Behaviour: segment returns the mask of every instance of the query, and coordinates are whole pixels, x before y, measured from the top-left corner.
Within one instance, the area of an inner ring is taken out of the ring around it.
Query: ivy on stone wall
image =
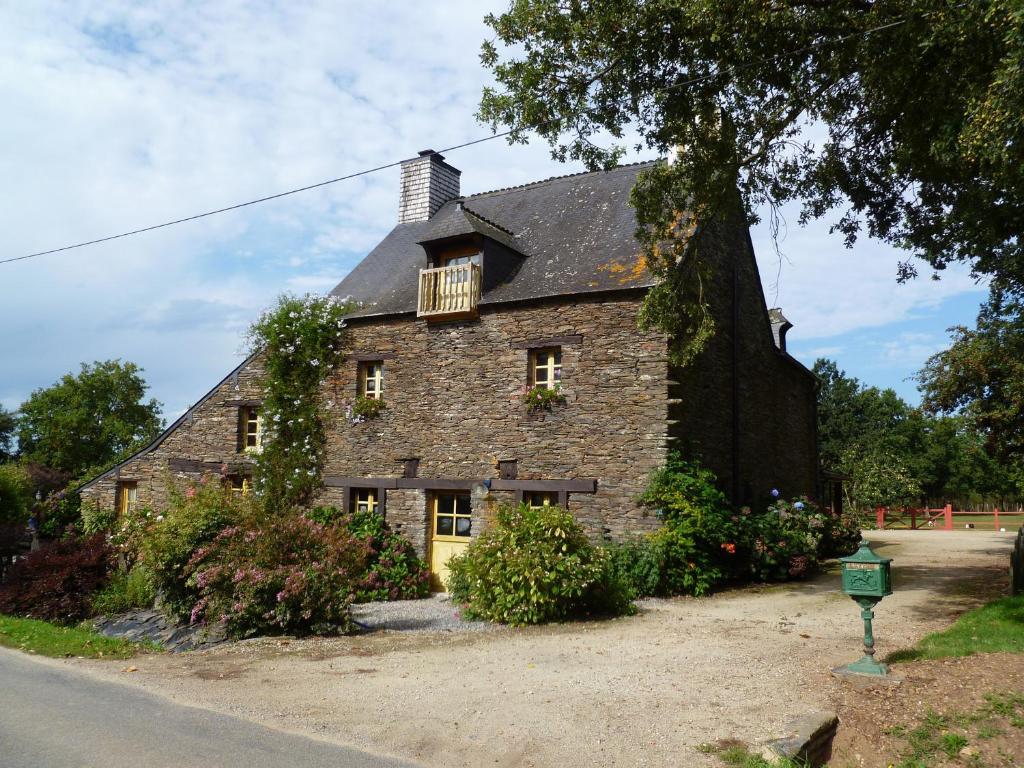
[[[355,303],[330,297],[308,295],[301,297],[286,294],[280,297],[276,306],[264,312],[250,328],[248,336],[250,351],[262,355],[265,372],[262,411],[262,447],[257,459],[255,478],[256,491],[269,511],[309,505],[322,486],[323,456],[326,439],[321,386],[328,375],[341,359],[345,325],[344,316],[358,307]]]

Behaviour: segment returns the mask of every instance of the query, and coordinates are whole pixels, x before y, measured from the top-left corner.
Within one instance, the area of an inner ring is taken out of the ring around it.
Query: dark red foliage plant
[[[102,533],[86,539],[70,539],[52,542],[16,561],[7,573],[4,581],[0,586],[0,613],[67,624],[78,622],[90,615],[92,594],[106,583],[110,569],[110,549]]]

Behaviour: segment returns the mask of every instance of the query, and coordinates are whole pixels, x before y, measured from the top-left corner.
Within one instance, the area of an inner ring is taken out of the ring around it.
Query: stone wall
[[[161,443],[148,452],[139,454],[89,485],[82,493],[83,503],[96,504],[103,508],[113,509],[117,502],[118,482],[137,482],[137,504],[157,510],[167,507],[170,489],[175,485],[200,478],[204,471],[220,473],[251,474],[252,457],[241,451],[239,436],[239,411],[244,404],[258,404],[262,397],[261,379],[263,371],[258,360],[249,360],[222,381],[182,418],[177,426],[161,437]],[[190,468],[184,471],[180,466],[187,461]]]
[[[499,477],[498,461],[516,460],[518,480],[597,479],[597,493],[571,493],[569,507],[593,537],[617,537],[652,529],[657,521],[636,503],[650,472],[663,462],[667,435],[666,351],[664,338],[638,332],[636,318],[641,296],[636,295],[541,303],[482,311],[479,321],[434,325],[409,317],[351,322],[347,338],[350,353],[358,358],[380,355],[384,361],[384,397],[387,407],[379,417],[354,425],[346,418],[343,403],[356,397],[359,361],[352,359],[338,368],[327,383],[330,417],[325,475],[332,477],[402,478],[405,459],[419,459],[417,479],[475,483]],[[527,385],[529,349],[525,345],[562,336],[562,386],[568,402],[541,414],[529,414],[521,399]],[[400,488],[387,491],[387,518],[422,548],[426,529],[426,497],[423,492]],[[494,491],[473,501],[475,533],[481,529],[494,498],[517,499],[514,493]]]
[[[672,444],[688,455],[698,456],[718,477],[723,489],[738,505],[763,502],[772,488],[778,488],[784,496],[817,495],[818,465],[816,423],[816,379],[802,365],[775,347],[752,247],[743,227],[717,227],[706,234],[717,266],[708,292],[718,331],[695,362],[683,370],[673,369],[670,392],[678,402],[672,405]]]

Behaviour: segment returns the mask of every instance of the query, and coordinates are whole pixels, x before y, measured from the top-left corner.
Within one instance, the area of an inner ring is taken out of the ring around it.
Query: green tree
[[[25,469],[15,464],[0,465],[0,525],[9,524],[22,524],[27,521],[32,503],[32,486],[30,477]]]
[[[961,413],[973,422],[985,437],[987,451],[999,460],[1011,475],[1021,477],[1024,466],[1024,300],[1022,296],[997,285],[992,288],[989,299],[981,309],[974,330],[959,326],[952,328],[952,344],[948,349],[933,356],[928,360],[918,376],[924,397],[923,406],[932,413]],[[1024,486],[1017,491],[1024,494]]]
[[[14,454],[14,445],[13,440],[16,428],[16,419],[15,414],[7,410],[0,404],[0,462],[10,461]]]
[[[67,374],[52,386],[34,391],[22,406],[17,431],[20,454],[26,459],[66,472],[75,478],[90,467],[110,464],[156,436],[163,426],[159,403],[154,399],[143,401],[147,386],[141,375],[142,370],[134,364],[114,360],[82,365],[78,376]]]
[[[664,279],[647,297],[646,321],[699,344],[711,322],[695,284],[712,266],[700,242],[707,223],[735,213],[736,190],[749,220],[762,207],[800,201],[803,221],[828,216],[849,245],[863,232],[911,252],[937,272],[952,262],[968,263],[977,273],[1001,276],[1019,286],[1024,282],[1024,60],[1024,13],[1019,0],[889,0],[784,0],[769,3],[762,0],[515,0],[505,14],[485,17],[495,36],[483,45],[482,59],[501,87],[484,89],[479,115],[484,122],[511,129],[510,141],[526,141],[532,131],[549,141],[556,159],[580,159],[592,167],[612,165],[622,154],[621,140],[627,130],[640,137],[637,150],[683,148],[676,163],[661,163],[642,173],[632,195],[650,270]],[[910,258],[900,266],[903,280],[917,273]]]

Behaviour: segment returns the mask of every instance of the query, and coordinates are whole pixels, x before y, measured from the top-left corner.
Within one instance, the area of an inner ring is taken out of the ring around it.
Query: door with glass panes
[[[461,553],[470,541],[472,524],[470,498],[469,493],[434,493],[430,501],[432,531],[430,553],[431,587],[436,591],[445,591],[448,573],[446,563],[453,556]]]

